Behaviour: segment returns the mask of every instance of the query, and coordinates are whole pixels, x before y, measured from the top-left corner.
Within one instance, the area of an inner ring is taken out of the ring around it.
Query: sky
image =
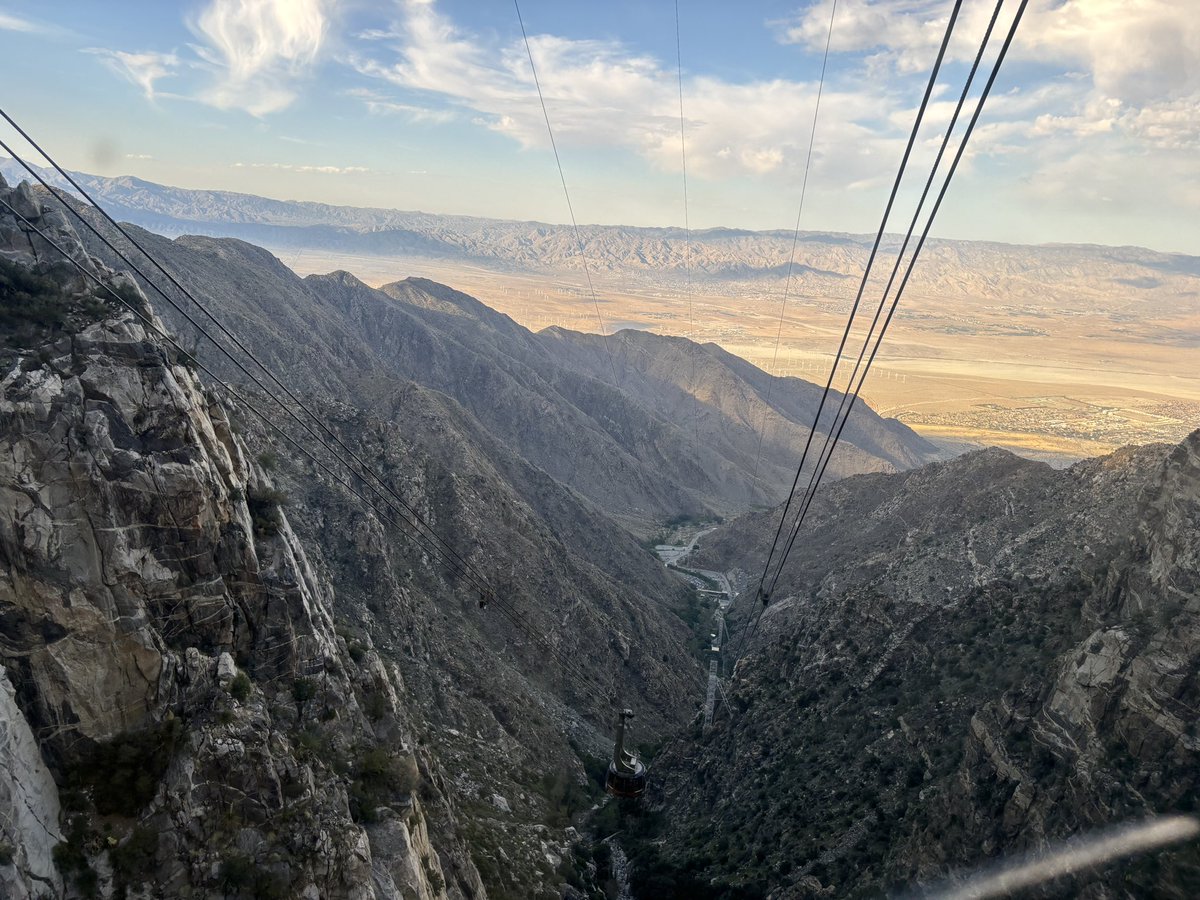
[[[105,0],[0,0],[0,104],[69,168],[194,188],[234,190],[285,199],[555,222],[568,222],[568,211],[512,0]],[[675,0],[521,0],[520,6],[576,217],[583,223],[792,229],[850,231],[875,231],[952,4],[947,0],[794,0],[678,0],[678,43]],[[1027,243],[1088,242],[1200,254],[1200,11],[1195,0],[1032,0],[934,230],[937,236]],[[964,0],[945,69],[911,163],[911,185],[923,180],[994,5],[993,0]],[[831,49],[814,135],[811,131],[826,39]],[[997,29],[1006,32],[1018,0],[1006,0]],[[800,208],[811,134],[812,160]]]

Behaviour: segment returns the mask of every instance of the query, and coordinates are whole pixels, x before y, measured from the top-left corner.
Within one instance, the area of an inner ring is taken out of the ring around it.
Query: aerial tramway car
[[[624,745],[625,739],[626,721],[634,716],[630,709],[624,709],[619,713],[612,761],[609,765],[606,780],[605,789],[611,795],[619,798],[636,799],[641,797],[645,792],[647,780],[645,765],[638,759],[637,755],[626,750]]]

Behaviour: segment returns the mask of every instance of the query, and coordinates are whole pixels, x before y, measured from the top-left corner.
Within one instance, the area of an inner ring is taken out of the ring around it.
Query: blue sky
[[[5,108],[71,167],[102,174],[128,174],[183,187],[230,189],[284,198],[561,222],[568,216],[510,0],[195,0],[179,3],[0,0],[0,68]],[[1031,0],[1027,18],[935,230],[942,236],[1030,242],[1065,241],[1129,244],[1200,254],[1200,19],[1193,0]],[[521,6],[579,221],[644,225],[683,224],[674,0],[524,0]],[[831,2],[679,0],[691,225],[789,229],[795,219]],[[873,231],[951,4],[948,0],[839,0],[802,228]],[[914,161],[916,173],[931,156],[993,2],[965,0],[950,65]]]

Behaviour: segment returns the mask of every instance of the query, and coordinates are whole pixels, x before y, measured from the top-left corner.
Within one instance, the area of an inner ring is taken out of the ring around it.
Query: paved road
[[[715,526],[697,533],[687,546],[660,545],[654,549],[666,566],[682,566],[717,583],[725,594],[725,599],[720,602],[723,610],[734,600],[734,591],[725,573],[688,566],[686,561],[702,537],[716,530]],[[708,589],[707,585],[695,578],[687,579],[695,586],[701,589]],[[681,573],[686,577],[688,573]]]
[[[689,544],[685,546],[673,545],[659,545],[655,547],[655,551],[665,564],[675,563],[689,555],[694,549],[701,537],[716,530],[715,526],[699,532],[694,536]]]

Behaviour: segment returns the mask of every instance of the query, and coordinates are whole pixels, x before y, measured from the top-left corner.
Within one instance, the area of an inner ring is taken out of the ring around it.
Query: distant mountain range
[[[160,185],[130,176],[112,178],[73,173],[115,217],[168,236],[191,234],[238,238],[279,250],[306,250],[470,262],[511,271],[579,270],[581,261],[572,229],[561,225],[278,200],[227,191],[191,190]],[[913,278],[912,293],[998,298],[1015,303],[1031,297],[1062,310],[1112,303],[1114,293],[1121,308],[1154,289],[1195,294],[1200,273],[1200,257],[1137,248],[1066,244],[1033,246],[932,239]],[[686,261],[694,278],[719,283],[776,280],[786,272],[793,236],[789,230],[759,231],[719,228],[693,232],[688,245],[683,229],[585,225],[580,228],[589,265],[597,272],[612,272],[653,281],[683,281]],[[822,232],[802,232],[797,258],[810,292],[832,297],[854,292],[871,236]],[[0,173],[12,184],[29,176],[14,161],[0,158]],[[64,185],[56,173],[44,172],[54,185]]]
[[[0,763],[0,898],[94,896],[97,866],[126,887],[152,882],[161,895],[437,899],[544,895],[563,879],[546,855],[567,853],[566,828],[581,801],[582,758],[609,753],[610,698],[637,711],[639,740],[653,740],[686,718],[699,699],[699,668],[690,650],[701,610],[692,591],[586,497],[520,456],[534,438],[510,443],[451,396],[389,371],[387,353],[461,384],[481,411],[491,402],[526,416],[524,428],[589,427],[549,391],[535,397],[536,373],[487,372],[503,336],[460,315],[479,352],[457,345],[452,330],[425,326],[419,314],[454,315],[419,290],[403,303],[338,276],[301,281],[266,252],[236,241],[204,239],[201,248],[162,242],[186,273],[308,405],[477,576],[465,578],[400,525],[350,493],[371,494],[313,439],[295,432],[330,471],[318,468],[227,393],[201,381],[196,366],[116,303],[107,304],[31,230],[0,204]],[[60,208],[0,182],[0,197],[82,263],[88,257]],[[151,309],[121,274],[86,264],[137,309]],[[371,340],[357,330],[347,310],[357,302],[383,310]],[[232,866],[258,867],[254,890],[228,888]],[[619,392],[592,381],[592,390],[620,418]],[[575,440],[620,454],[595,426]],[[617,487],[623,471],[640,472],[636,459],[614,463]],[[494,604],[479,605],[481,583],[497,592]]]

